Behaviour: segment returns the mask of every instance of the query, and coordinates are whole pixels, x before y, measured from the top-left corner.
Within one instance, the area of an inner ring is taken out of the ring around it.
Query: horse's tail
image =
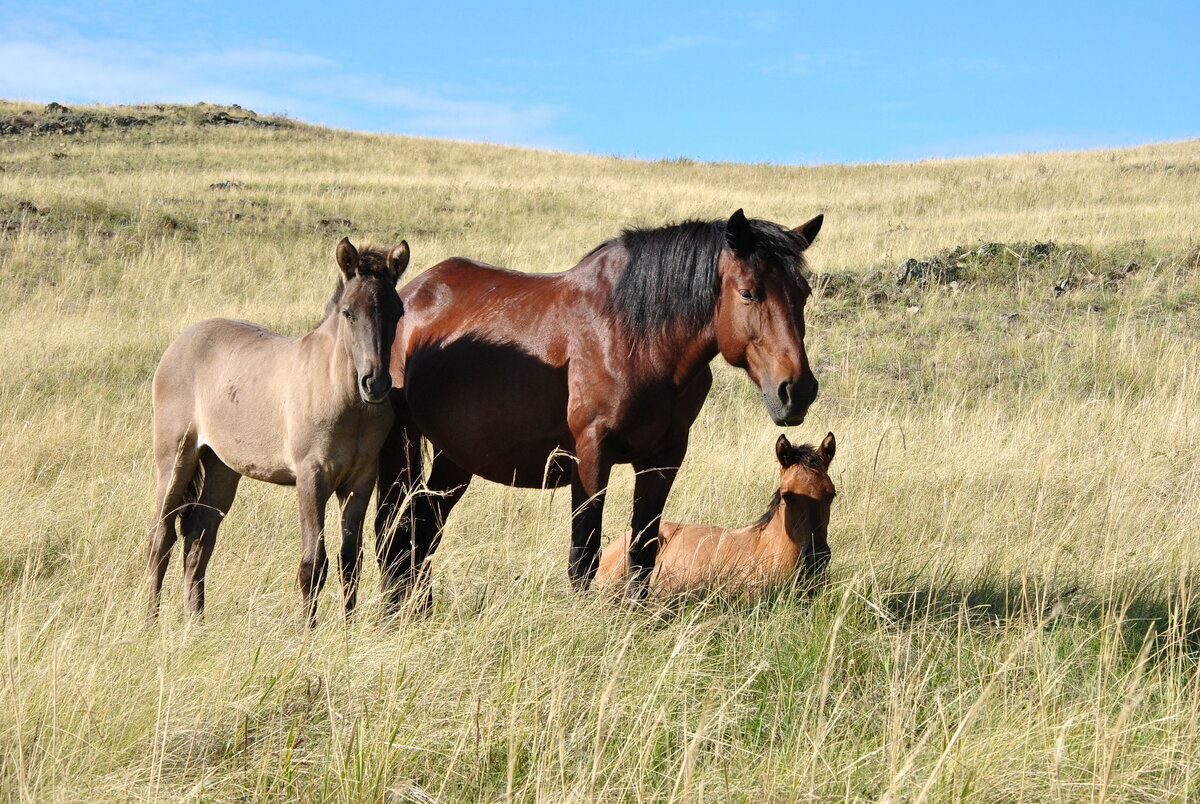
[[[203,461],[197,460],[192,476],[184,492],[183,498],[179,507],[179,511],[182,515],[191,506],[195,504],[199,501],[204,485],[204,479],[205,473]]]

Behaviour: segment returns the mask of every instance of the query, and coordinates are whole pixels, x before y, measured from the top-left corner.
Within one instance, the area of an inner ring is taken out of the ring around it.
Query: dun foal
[[[835,489],[827,471],[836,451],[835,436],[830,432],[815,450],[811,445],[793,446],[783,434],[776,442],[776,453],[780,466],[780,486],[763,516],[752,525],[733,531],[713,526],[662,522],[659,550],[650,581],[652,593],[671,594],[699,587],[754,588],[803,574],[808,581],[818,580],[830,559],[827,530]],[[598,580],[610,586],[627,582],[629,532],[602,551]]]
[[[403,309],[395,287],[411,256],[406,241],[388,252],[369,248],[361,253],[344,237],[335,250],[341,277],[321,323],[311,333],[293,340],[246,321],[210,318],[187,329],[166,349],[153,378],[153,438],[158,477],[156,517],[150,534],[149,567],[150,617],[155,616],[171,548],[176,540],[176,517],[182,520],[186,609],[191,615],[203,612],[206,569],[221,521],[231,507],[241,476],[298,488],[302,543],[299,577],[309,624],[315,624],[318,596],[328,568],[323,532],[326,503],[335,492],[342,509],[341,575],[346,616],[354,609],[360,564],[362,525],[377,473],[378,452],[393,422],[389,365],[392,340]]]

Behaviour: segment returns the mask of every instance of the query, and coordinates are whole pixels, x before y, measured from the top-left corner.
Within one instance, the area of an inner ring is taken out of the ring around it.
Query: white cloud
[[[808,53],[798,52],[785,55],[763,65],[764,72],[771,73],[782,73],[799,76],[804,76],[820,71],[824,68],[854,66],[864,63],[860,56],[849,54],[826,52],[816,52]]]
[[[241,48],[199,55],[201,61],[229,68],[242,69],[287,71],[301,69],[335,68],[337,64],[333,60],[317,55],[267,48]]]
[[[413,89],[376,76],[343,75],[319,80],[313,87],[396,113],[406,132],[431,136],[558,148],[563,147],[563,143],[553,138],[548,131],[561,110],[549,104],[520,106],[498,101],[453,98],[426,91]]]
[[[706,35],[691,35],[689,36],[675,36],[669,37],[649,46],[628,48],[627,52],[635,56],[646,58],[651,58],[665,55],[679,51],[719,43],[719,39],[715,37]]]
[[[151,45],[131,40],[85,37],[70,29],[26,24],[0,29],[0,97],[71,103],[197,102],[236,103],[263,113],[282,113],[343,127],[367,126],[376,130],[542,147],[564,147],[551,130],[561,111],[550,104],[524,104],[501,100],[456,97],[430,88],[417,89],[379,75],[347,74],[334,59],[277,47],[231,47],[226,49],[167,44]]]

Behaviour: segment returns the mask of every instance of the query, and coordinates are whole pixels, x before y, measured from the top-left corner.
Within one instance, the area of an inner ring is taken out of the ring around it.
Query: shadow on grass
[[[1200,572],[1187,572],[1174,578],[1129,576],[1102,589],[1077,579],[1047,578],[1039,579],[1024,575],[982,574],[966,579],[939,572],[935,577],[891,578],[864,591],[900,629],[919,625],[936,627],[1007,630],[1016,627],[1040,627],[1049,631],[1067,627],[1077,628],[1093,636],[1110,629],[1128,654],[1137,655],[1145,650],[1150,657],[1164,658],[1182,656],[1200,662]]]

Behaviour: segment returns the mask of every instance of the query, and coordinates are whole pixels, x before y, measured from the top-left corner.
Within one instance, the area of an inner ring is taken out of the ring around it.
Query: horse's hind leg
[[[157,483],[155,517],[150,529],[148,556],[148,614],[151,619],[157,617],[162,586],[169,561],[170,552],[177,539],[176,521],[182,507],[195,492],[188,489],[193,483],[198,466],[198,454],[194,434],[189,433],[177,438],[155,437],[155,447],[158,479]]]
[[[472,478],[472,474],[453,462],[440,452],[433,460],[427,486],[427,491],[416,496],[411,507],[413,511],[411,542],[403,546],[406,552],[402,557],[407,572],[403,589],[404,596],[415,592],[417,609],[424,612],[431,610],[433,604],[430,560],[440,543],[445,525],[451,511],[464,494]]]
[[[205,584],[206,568],[214,549],[218,530],[236,495],[240,475],[221,461],[209,447],[200,449],[200,464],[202,484],[198,499],[183,511],[185,602],[186,612],[190,615],[202,614],[205,602]]]

